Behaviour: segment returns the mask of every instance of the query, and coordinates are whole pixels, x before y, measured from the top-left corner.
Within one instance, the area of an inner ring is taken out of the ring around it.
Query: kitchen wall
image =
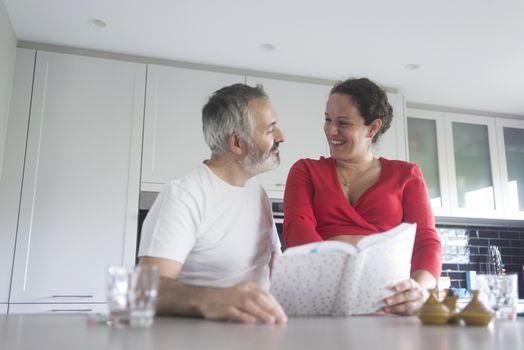
[[[0,1],[0,176],[2,172],[3,157],[5,148],[5,144],[9,106],[14,68],[16,47],[16,38],[5,8],[3,1]]]

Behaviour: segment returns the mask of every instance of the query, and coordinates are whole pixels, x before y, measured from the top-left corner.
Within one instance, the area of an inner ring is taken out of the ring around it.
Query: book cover
[[[383,307],[383,299],[394,293],[388,287],[410,277],[410,264],[416,229],[416,224],[403,223],[388,231],[367,236],[361,239],[356,246],[340,241],[329,241],[317,242],[289,248],[275,260],[271,276],[271,292],[281,304],[288,315],[327,315],[340,316],[366,314],[378,311]]]

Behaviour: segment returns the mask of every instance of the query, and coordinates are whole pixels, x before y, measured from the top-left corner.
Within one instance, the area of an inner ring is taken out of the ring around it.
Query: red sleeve
[[[323,240],[316,230],[317,222],[313,210],[313,187],[310,173],[306,166],[304,161],[299,160],[291,168],[287,178],[284,196],[284,240],[288,246],[294,246]]]
[[[426,185],[419,167],[415,165],[412,169],[411,178],[406,184],[402,201],[403,211],[403,222],[417,223],[417,231],[413,250],[411,271],[422,269],[429,271],[438,279],[441,272],[441,243],[435,227],[434,217],[430,203]]]

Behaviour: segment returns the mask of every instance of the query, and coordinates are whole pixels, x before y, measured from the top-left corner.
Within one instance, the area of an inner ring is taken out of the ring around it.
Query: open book
[[[410,264],[416,229],[416,224],[403,223],[388,231],[367,236],[360,240],[356,246],[340,241],[329,241],[317,242],[289,248],[274,261],[271,279],[271,291],[281,304],[288,315],[330,315],[339,316],[365,314],[377,311],[384,306],[382,300],[394,293],[388,287],[410,277]]]

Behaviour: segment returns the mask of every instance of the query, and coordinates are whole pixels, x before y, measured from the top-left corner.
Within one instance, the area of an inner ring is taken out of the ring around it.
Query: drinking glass
[[[481,300],[495,312],[496,318],[508,320],[515,320],[518,301],[518,280],[516,274],[507,274],[505,275],[477,275],[477,282]]]
[[[116,328],[135,327],[148,327],[152,325],[154,318],[156,300],[159,282],[159,271],[158,266],[146,265],[139,265],[134,268],[130,268],[115,266],[109,267],[107,273],[107,299],[110,319]]]

